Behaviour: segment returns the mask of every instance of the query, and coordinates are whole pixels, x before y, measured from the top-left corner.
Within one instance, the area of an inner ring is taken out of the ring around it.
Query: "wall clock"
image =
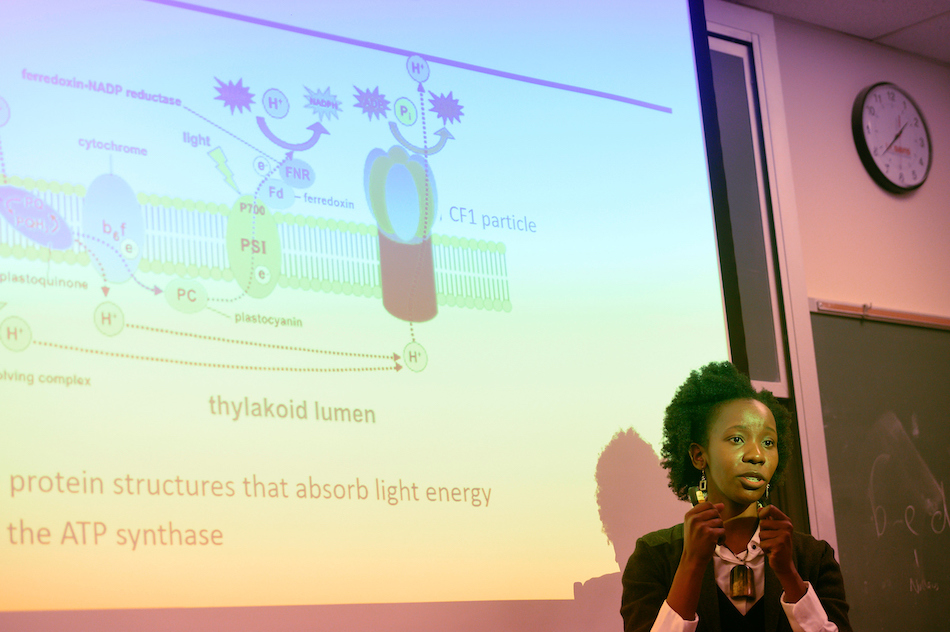
[[[916,103],[908,94],[894,84],[883,82],[868,86],[857,95],[852,110],[852,130],[857,150],[863,164],[870,175],[882,188],[895,193],[904,193],[922,186],[929,173],[932,156],[931,138],[923,115]]]

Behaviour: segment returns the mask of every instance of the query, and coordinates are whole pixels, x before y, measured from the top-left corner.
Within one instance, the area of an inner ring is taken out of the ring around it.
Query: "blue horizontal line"
[[[601,91],[531,77],[444,58],[422,54],[394,47],[313,30],[222,10],[202,6],[176,0],[144,0],[154,3],[244,22],[313,37],[407,57],[417,55],[430,62],[512,80],[616,101],[667,113],[672,113],[672,108]]]

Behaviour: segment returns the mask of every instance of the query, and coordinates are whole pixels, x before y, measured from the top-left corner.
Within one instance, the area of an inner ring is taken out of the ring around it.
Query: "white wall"
[[[774,21],[807,292],[810,297],[950,317],[950,67],[926,59],[821,28],[774,17]],[[876,185],[865,171],[856,152],[850,126],[850,113],[856,94],[866,86],[881,81],[894,82],[912,95],[925,114],[933,142],[933,164],[928,181],[917,191],[905,196],[892,195]]]
[[[941,316],[950,316],[950,67],[828,30],[776,17],[722,0],[704,0],[708,23],[713,31],[753,43],[758,55],[766,148],[790,353],[791,377],[796,399],[811,532],[836,547],[837,541],[808,297]],[[892,81],[911,93],[924,111],[931,129],[935,163],[926,184],[909,196],[895,196],[879,188],[865,172],[855,148],[849,123],[853,101],[862,88],[881,81]]]

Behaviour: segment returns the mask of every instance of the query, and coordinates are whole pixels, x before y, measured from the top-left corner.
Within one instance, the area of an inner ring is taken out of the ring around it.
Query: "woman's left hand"
[[[771,505],[758,509],[760,533],[760,545],[768,557],[769,564],[779,579],[786,593],[785,600],[789,603],[795,603],[806,593],[807,587],[800,577],[794,564],[792,538],[793,526],[791,520],[776,507]]]
[[[758,510],[761,546],[767,555],[770,566],[779,575],[795,570],[792,558],[792,538],[793,526],[791,520],[775,506],[768,505]]]

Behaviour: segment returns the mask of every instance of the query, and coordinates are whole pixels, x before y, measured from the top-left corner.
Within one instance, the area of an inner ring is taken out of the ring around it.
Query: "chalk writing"
[[[944,484],[937,481],[927,464],[910,440],[894,412],[887,412],[880,417],[871,432],[879,435],[884,445],[889,447],[889,451],[877,455],[872,464],[869,477],[868,494],[877,538],[882,537],[888,528],[888,513],[885,500],[881,500],[882,495],[890,501],[889,505],[902,506],[903,520],[897,518],[892,524],[903,524],[912,535],[921,536],[921,530],[928,528],[935,534],[943,533],[950,524]],[[918,516],[919,509],[929,518]]]

